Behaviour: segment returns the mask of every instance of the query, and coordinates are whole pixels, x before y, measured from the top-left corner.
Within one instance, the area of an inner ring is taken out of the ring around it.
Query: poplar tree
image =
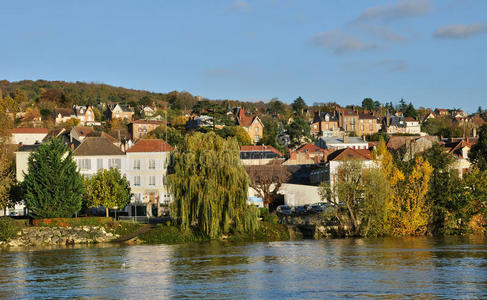
[[[30,155],[28,163],[28,174],[26,174],[24,180],[26,205],[33,217],[38,218],[71,217],[81,209],[82,199],[84,189],[82,176],[78,172],[71,150],[63,141],[52,137],[49,141],[39,146],[37,150]]]
[[[193,225],[212,238],[231,231],[246,232],[253,232],[258,227],[257,210],[247,204],[249,179],[244,167],[240,164],[238,143],[234,138],[224,139],[211,132],[205,134],[197,132],[193,135],[187,135],[180,145],[173,151],[168,168],[168,181],[170,190],[174,199],[171,208],[171,215],[178,222],[182,229],[188,230]]]

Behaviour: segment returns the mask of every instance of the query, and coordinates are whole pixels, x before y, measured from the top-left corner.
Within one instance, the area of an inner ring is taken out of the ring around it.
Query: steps
[[[146,224],[137,230],[133,232],[130,234],[117,238],[111,242],[118,243],[126,242],[135,238],[140,235],[145,233],[157,227],[156,226],[155,224]]]

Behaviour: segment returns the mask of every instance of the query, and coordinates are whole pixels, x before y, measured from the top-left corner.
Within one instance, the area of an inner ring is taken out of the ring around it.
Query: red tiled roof
[[[359,119],[377,119],[374,115],[368,114],[359,114]]]
[[[280,156],[283,156],[283,154],[273,147],[269,145],[254,145],[252,146],[241,146],[240,151],[258,151],[256,152],[270,151]]]
[[[406,144],[406,141],[412,140],[418,138],[417,136],[391,136],[387,144],[387,148],[390,149],[396,150],[400,148]]]
[[[11,130],[12,135],[13,134],[48,134],[48,129],[46,128],[15,128]]]
[[[369,150],[365,149],[359,149],[361,150],[354,149],[347,147],[348,148],[337,150],[335,151],[328,156],[328,161],[338,161],[346,159],[371,160],[371,153]]]
[[[304,152],[309,152],[307,153],[316,152],[326,152],[326,150],[318,146],[314,145],[310,143],[308,143],[299,147],[295,152],[299,152],[297,153]]]
[[[130,148],[127,152],[168,152],[173,150],[173,147],[171,146],[163,140],[161,139],[140,139],[134,146]]]
[[[417,120],[411,117],[406,117],[405,120],[409,122],[413,122],[417,121]]]

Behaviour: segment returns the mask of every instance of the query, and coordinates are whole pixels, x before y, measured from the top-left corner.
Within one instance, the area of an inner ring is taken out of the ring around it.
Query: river
[[[464,237],[430,238],[423,237],[398,239],[353,239],[307,240],[265,243],[233,244],[218,242],[178,245],[109,245],[88,247],[60,248],[0,252],[0,298],[29,298],[133,298],[140,299],[173,297],[190,298],[317,298],[376,297],[387,298],[406,297],[487,298],[487,245],[484,237]]]

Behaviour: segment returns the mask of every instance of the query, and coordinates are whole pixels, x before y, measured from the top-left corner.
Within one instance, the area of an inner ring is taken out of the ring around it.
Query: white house
[[[127,171],[133,195],[129,211],[129,215],[137,215],[160,216],[162,212],[162,206],[167,206],[171,200],[169,191],[166,185],[166,173],[169,156],[172,147],[164,141],[159,139],[141,139],[132,147],[127,152]]]
[[[101,169],[118,168],[122,175],[126,175],[126,164],[125,153],[124,153],[108,139],[103,137],[86,137],[83,141],[73,152],[73,157],[78,167],[80,174],[90,178]]]
[[[357,149],[368,149],[368,142],[358,137],[352,137],[344,136],[343,138],[329,137],[321,137],[317,140],[315,144],[319,147],[326,149],[330,149],[335,150],[348,148]]]
[[[413,118],[409,117],[407,117],[405,118],[406,124],[406,133],[411,134],[420,134],[421,132],[421,128],[419,122]]]
[[[40,143],[48,134],[48,128],[15,128],[10,131],[11,133],[10,143],[15,144],[32,145]]]

